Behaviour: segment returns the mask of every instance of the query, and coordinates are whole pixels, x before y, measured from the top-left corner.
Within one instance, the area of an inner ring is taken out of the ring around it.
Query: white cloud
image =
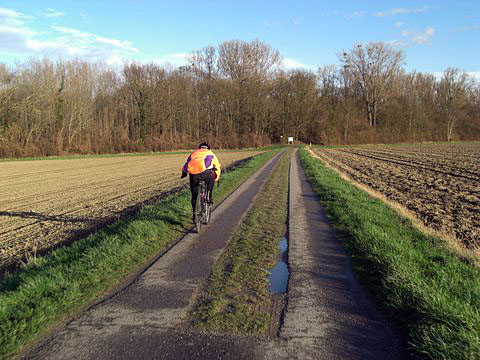
[[[347,19],[362,18],[366,15],[365,14],[363,11],[356,11],[346,16]]]
[[[409,42],[405,40],[400,40],[394,39],[396,40],[387,41],[386,43],[391,46],[396,47],[407,47],[409,44]]]
[[[49,31],[38,32],[32,29],[34,17],[26,15],[12,9],[0,8],[0,51],[4,52],[19,58],[24,58],[30,56],[67,57],[80,57],[92,61],[103,61],[109,64],[119,63],[140,51],[133,46],[132,42],[128,41],[110,38],[76,29],[59,26],[52,26]],[[42,16],[53,18],[65,15],[54,9],[49,9],[42,10]]]
[[[315,70],[315,67],[311,65],[308,65],[299,61],[295,59],[289,58],[284,58],[283,61],[283,65],[287,70],[300,69],[311,70]]]
[[[477,82],[480,82],[480,71],[471,71],[467,72],[468,71],[464,72]],[[441,80],[443,78],[444,74],[444,72],[433,72],[433,74],[437,80]]]
[[[115,39],[107,38],[103,37],[95,36],[95,40],[98,42],[111,45],[119,48],[134,52],[139,52],[139,49],[132,47],[132,42],[128,41],[123,41]]]
[[[431,41],[431,39],[435,33],[435,29],[432,27],[427,27],[424,31],[410,30],[403,30],[401,31],[401,35],[405,37],[410,37],[414,43],[422,45],[429,44]]]
[[[22,26],[10,26],[3,24],[0,21],[0,34],[2,37],[2,41],[6,41],[3,37],[8,35],[15,34],[23,37],[24,36],[32,36],[37,34],[37,33],[30,29],[26,27]]]
[[[282,25],[280,21],[265,21],[264,24],[265,27],[270,28],[280,28]]]
[[[12,21],[10,22],[17,24],[15,25],[23,24],[23,19],[25,19],[32,18],[21,13],[11,9],[3,8],[0,7],[0,19],[3,21]]]
[[[395,23],[395,27],[397,28],[401,28],[403,26],[403,22],[398,21]]]
[[[293,24],[297,26],[298,25],[299,25],[301,21],[301,17],[296,17],[292,18],[292,20]]]
[[[329,17],[339,15],[339,11],[337,10],[333,10],[335,11],[323,12],[319,13],[319,16],[322,17]]]
[[[25,21],[31,18],[23,14],[10,9],[0,8],[0,25],[3,29],[3,31],[8,31],[10,28],[10,32],[26,34],[30,34],[35,33],[26,26]]]
[[[150,58],[143,58],[141,62],[146,63],[152,62],[161,65],[169,64],[177,67],[179,66],[186,65],[188,62],[188,58],[190,54],[184,52],[182,53],[172,53]]]
[[[87,38],[91,36],[91,34],[76,29],[63,27],[61,26],[52,26],[52,30],[53,29],[59,32],[71,35],[75,37],[82,38]]]
[[[41,41],[30,43],[31,46],[35,44],[37,48],[43,52],[53,52],[53,55],[64,56],[70,56],[81,57],[87,60],[98,61],[104,61],[109,64],[121,63],[125,59],[141,51],[133,46],[132,42],[105,37],[76,29],[57,26],[52,26],[52,29],[56,31],[52,40]]]
[[[26,39],[26,45],[29,49],[41,54],[58,56],[63,57],[80,57],[84,55],[86,49],[81,47],[73,46],[64,41],[58,40],[49,40],[41,41],[33,39]]]
[[[435,32],[435,29],[431,27],[428,27],[425,31],[414,34],[413,39],[412,37],[413,42],[417,43],[418,44],[429,44],[431,39]]]
[[[41,15],[50,18],[54,18],[61,17],[65,16],[65,13],[52,8],[46,8],[40,12]]]
[[[67,28],[59,26],[52,26],[52,29],[62,33],[66,34],[75,42],[86,42],[91,44],[95,42],[113,46],[112,47],[129,51],[137,53],[139,49],[133,47],[132,42],[128,41],[124,41],[116,39],[108,38],[100,36],[86,32],[71,28]]]
[[[31,17],[11,9],[4,8],[0,8],[0,51],[8,52],[11,51],[18,51],[25,47],[26,40],[30,37],[37,35],[38,34],[26,25],[27,20],[31,19]]]
[[[469,75],[477,81],[480,82],[480,71],[475,71],[473,72],[467,72],[468,76]]]
[[[421,13],[429,10],[433,7],[429,6],[422,6],[424,7],[416,8],[396,8],[392,9],[382,12],[378,12],[373,15],[379,17],[397,16],[395,15],[414,13]]]

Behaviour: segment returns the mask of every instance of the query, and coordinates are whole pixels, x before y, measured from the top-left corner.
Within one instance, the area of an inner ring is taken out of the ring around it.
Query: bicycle
[[[206,225],[209,223],[211,215],[211,206],[208,202],[208,198],[209,194],[206,184],[204,180],[200,180],[199,185],[199,190],[197,195],[195,208],[194,211],[194,219],[195,227],[198,234],[202,226],[202,225]]]

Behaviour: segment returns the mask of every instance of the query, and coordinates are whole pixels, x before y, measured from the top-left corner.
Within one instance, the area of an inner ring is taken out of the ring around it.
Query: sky
[[[257,39],[280,51],[285,68],[304,68],[314,70],[323,65],[339,63],[338,53],[353,48],[354,44],[383,41],[406,54],[406,70],[440,74],[449,67],[455,67],[468,72],[480,80],[480,0],[432,0],[428,1],[398,0],[271,0],[167,0],[16,0],[12,1],[0,0],[0,62],[12,66],[32,58],[66,59],[77,58],[89,61],[118,65],[126,61],[167,63],[178,66],[186,63],[186,55],[209,45],[216,46],[225,41],[236,39],[249,41]]]

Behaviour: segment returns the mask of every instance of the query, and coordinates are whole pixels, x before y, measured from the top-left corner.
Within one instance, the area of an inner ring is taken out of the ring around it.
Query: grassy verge
[[[409,342],[414,353],[420,357],[436,359],[480,359],[480,272],[473,264],[449,251],[448,246],[443,240],[425,235],[413,227],[410,221],[401,218],[391,209],[379,200],[372,199],[363,191],[353,186],[322,165],[321,161],[313,158],[301,149],[301,160],[306,172],[329,216],[351,256],[354,267],[369,290],[405,330],[409,337]]]
[[[146,207],[133,217],[116,223],[84,239],[75,242],[70,246],[58,249],[49,255],[36,259],[14,274],[7,275],[0,283],[0,358],[9,356],[34,339],[53,325],[72,314],[119,283],[126,275],[140,268],[151,258],[173,243],[191,226],[191,213],[190,194],[188,189],[178,194],[170,196],[159,204]],[[269,152],[257,156],[233,171],[223,175],[221,186],[215,189],[215,197],[216,203],[224,198],[269,160],[277,152]]]
[[[191,313],[192,321],[194,327],[220,332],[246,333],[259,335],[268,333],[271,321],[272,297],[268,288],[267,272],[275,263],[278,259],[279,253],[278,245],[280,240],[286,232],[288,189],[288,173],[290,156],[291,152],[287,152],[279,162],[261,191],[257,196],[255,203],[234,235],[219,259],[215,264],[204,290],[198,297]]]

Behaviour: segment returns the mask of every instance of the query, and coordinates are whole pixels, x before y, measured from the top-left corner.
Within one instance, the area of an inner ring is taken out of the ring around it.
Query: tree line
[[[33,59],[12,67],[0,63],[0,157],[59,155],[67,153],[105,153],[168,150],[193,147],[199,142],[206,141],[216,148],[254,147],[284,142],[290,135],[300,142],[331,145],[342,144],[468,140],[480,138],[480,85],[458,68],[447,68],[440,78],[432,74],[405,71],[405,53],[384,43],[357,44],[350,50],[339,53],[339,64],[320,66],[317,71],[283,69],[280,52],[258,40],[250,42],[233,40],[192,52],[186,66],[176,67],[126,62],[120,69],[81,60],[65,60]]]

